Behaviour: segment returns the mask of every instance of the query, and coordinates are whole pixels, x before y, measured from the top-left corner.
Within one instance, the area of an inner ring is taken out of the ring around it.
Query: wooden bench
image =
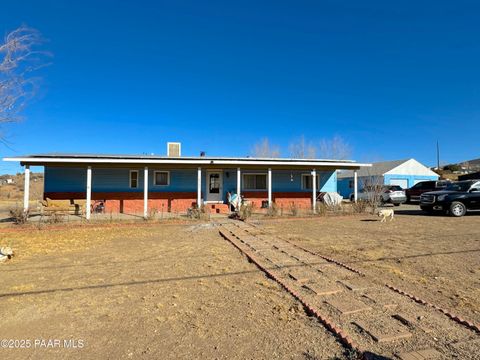
[[[85,204],[86,200],[77,200],[73,199],[61,200],[53,200],[48,198],[42,201],[42,213],[47,214],[57,213],[61,213],[79,215],[83,214],[83,209],[85,208]]]

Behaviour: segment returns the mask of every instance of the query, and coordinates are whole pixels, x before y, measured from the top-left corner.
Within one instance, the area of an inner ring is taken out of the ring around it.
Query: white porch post
[[[311,175],[312,173],[312,201],[313,213],[317,212],[316,211],[316,191],[317,193],[316,184],[316,169],[313,169]]]
[[[201,183],[202,171],[201,167],[198,167],[197,174],[197,207],[200,208],[201,206]]]
[[[30,173],[30,169],[29,165],[25,165],[24,182],[24,212],[27,212],[29,209],[29,195]]]
[[[148,167],[145,167],[144,170],[144,218],[147,218],[148,216],[148,175],[149,175],[148,171]]]
[[[88,220],[90,219],[91,211],[91,192],[92,174],[92,170],[91,166],[87,166],[87,175],[86,194],[86,219]]]
[[[241,189],[241,169],[239,168],[237,168],[237,196],[240,197]]]
[[[358,194],[358,183],[357,170],[354,170],[354,202],[357,202]]]
[[[270,168],[268,168],[268,186],[267,184],[268,190],[268,206],[270,207],[272,204],[272,169]]]

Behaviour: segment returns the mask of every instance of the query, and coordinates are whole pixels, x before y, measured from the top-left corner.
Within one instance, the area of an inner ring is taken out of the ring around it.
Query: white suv
[[[406,195],[404,190],[400,186],[396,185],[385,185],[381,186],[368,186],[358,192],[358,200],[373,201],[377,202],[381,204],[385,204],[390,203],[396,206],[406,202]],[[354,194],[352,193],[349,198],[352,202],[354,199]]]

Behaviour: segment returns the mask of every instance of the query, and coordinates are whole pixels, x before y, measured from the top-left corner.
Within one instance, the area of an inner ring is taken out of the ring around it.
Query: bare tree
[[[270,158],[279,157],[280,155],[280,149],[278,146],[270,144],[270,142],[268,138],[263,138],[262,140],[256,143],[253,147],[251,151],[252,156],[257,157],[261,157]]]
[[[307,143],[303,134],[301,137],[291,142],[289,146],[290,157],[300,159],[314,159],[316,156],[317,150],[315,146],[311,143]]]
[[[340,136],[336,135],[331,139],[323,139],[320,141],[319,152],[321,158],[328,159],[344,160],[348,159],[351,155],[351,148],[349,144]]]
[[[35,93],[38,78],[33,77],[32,73],[41,67],[46,65],[46,60],[51,54],[36,49],[43,41],[40,33],[36,30],[26,26],[22,26],[6,35],[4,43],[0,43],[0,141],[5,141],[2,127],[6,123],[19,121],[21,118],[21,112],[27,102]]]
[[[365,196],[363,199],[368,205],[371,209],[372,214],[374,214],[379,206],[383,205],[383,200],[382,196],[384,191],[383,182],[383,177],[381,176],[371,174],[369,169],[367,167],[366,171],[367,175],[361,178],[359,182],[360,188],[364,190]]]

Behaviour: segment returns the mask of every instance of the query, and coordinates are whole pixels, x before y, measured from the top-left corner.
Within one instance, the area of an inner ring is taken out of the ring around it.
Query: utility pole
[[[437,170],[441,169],[440,168],[440,159],[439,144],[438,140],[437,139],[437,144],[436,148],[437,152]]]

